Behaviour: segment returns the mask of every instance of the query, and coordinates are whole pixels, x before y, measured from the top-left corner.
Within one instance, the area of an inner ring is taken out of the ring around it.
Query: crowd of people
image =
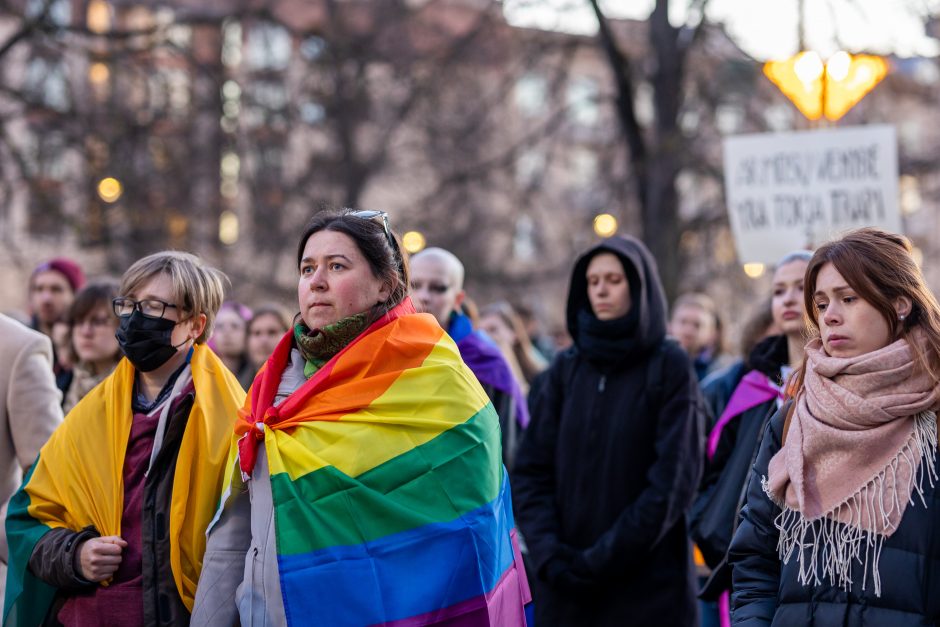
[[[385,212],[344,210],[316,214],[297,242],[297,301],[253,306],[225,299],[228,277],[193,254],[165,250],[137,260],[119,279],[87,279],[80,265],[64,257],[41,263],[30,276],[28,317],[0,316],[0,515],[0,590],[4,625],[675,625],[920,625],[940,622],[938,516],[937,411],[940,406],[940,309],[902,235],[862,228],[812,251],[794,251],[775,264],[771,292],[742,320],[734,351],[719,307],[706,293],[684,293],[669,306],[653,257],[640,239],[614,235],[583,252],[572,268],[565,311],[569,341],[559,344],[540,332],[531,309],[501,301],[478,307],[463,288],[468,270],[452,252],[435,247],[407,256]]]

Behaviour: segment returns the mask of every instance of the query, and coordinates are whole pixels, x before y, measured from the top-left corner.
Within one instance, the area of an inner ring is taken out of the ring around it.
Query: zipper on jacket
[[[598,392],[604,392],[606,385],[606,376],[605,374],[601,376],[601,377],[598,384]]]
[[[256,568],[259,550],[257,546],[253,548],[250,579],[251,587],[253,588],[257,580],[256,577]],[[252,589],[249,591],[249,627],[255,626],[254,597],[256,591]],[[262,582],[261,589],[263,595],[264,586]]]
[[[145,480],[145,492],[149,516],[150,528],[150,544],[149,549],[151,556],[151,573],[153,588],[153,607],[156,619],[158,625],[163,623],[164,619],[161,615],[160,601],[159,582],[158,576],[159,572],[157,552],[156,547],[157,542],[156,535],[156,489],[155,482],[150,482]],[[147,483],[151,483],[149,491]],[[141,550],[145,549],[142,545]]]

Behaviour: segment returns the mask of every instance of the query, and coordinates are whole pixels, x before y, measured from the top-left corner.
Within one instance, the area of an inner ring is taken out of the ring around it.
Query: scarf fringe
[[[825,577],[843,589],[851,590],[853,561],[863,565],[862,591],[866,589],[869,571],[872,575],[875,596],[881,596],[879,561],[884,542],[895,530],[889,519],[890,509],[885,508],[886,501],[894,508],[901,508],[897,488],[899,466],[905,463],[910,469],[909,504],[913,506],[915,493],[925,508],[924,485],[925,479],[932,488],[938,483],[938,476],[935,464],[938,440],[936,413],[929,411],[917,414],[912,438],[885,469],[853,495],[818,518],[810,520],[772,495],[769,489],[767,477],[762,477],[762,486],[765,492],[782,510],[773,522],[779,531],[778,554],[785,565],[795,554],[799,565],[799,581],[804,585],[819,585]],[[885,498],[886,489],[893,489],[893,500]],[[866,522],[881,531],[874,531],[861,527]]]

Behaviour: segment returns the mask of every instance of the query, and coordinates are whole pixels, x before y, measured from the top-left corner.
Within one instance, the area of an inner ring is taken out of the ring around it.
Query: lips
[[[801,317],[801,313],[794,311],[787,311],[783,313],[782,318],[785,320],[792,320],[797,319]]]
[[[848,341],[849,338],[840,335],[832,334],[827,339],[827,344],[832,345],[839,345],[843,344]]]

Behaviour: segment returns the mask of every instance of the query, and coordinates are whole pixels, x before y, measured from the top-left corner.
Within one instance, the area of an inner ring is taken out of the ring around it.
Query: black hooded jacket
[[[517,458],[512,484],[517,519],[536,569],[535,594],[536,622],[555,625],[694,625],[696,620],[691,549],[686,533],[685,514],[694,495],[700,473],[702,428],[696,380],[685,352],[674,342],[666,339],[666,303],[653,258],[639,240],[614,237],[585,253],[574,265],[568,302],[568,326],[575,346],[557,356],[533,402],[533,416]],[[610,251],[620,259],[629,280],[632,310],[619,321],[602,322],[593,317],[587,294],[586,270],[593,256]]]

